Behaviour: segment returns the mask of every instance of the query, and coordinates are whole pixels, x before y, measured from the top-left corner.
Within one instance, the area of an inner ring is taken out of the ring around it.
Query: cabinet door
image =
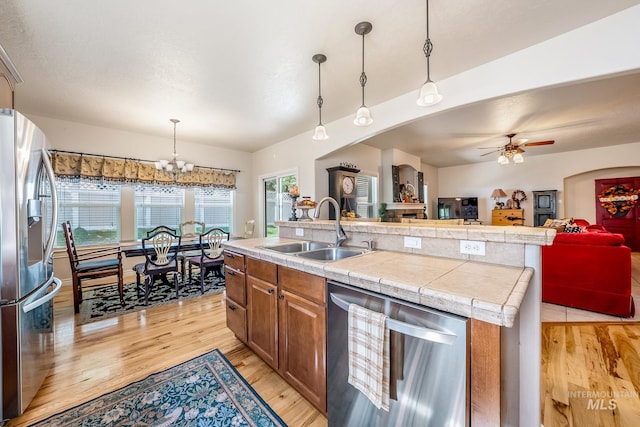
[[[281,291],[280,295],[279,314],[280,369],[281,375],[322,412],[326,414],[326,321],[325,306],[313,302],[286,291]]]
[[[247,314],[248,344],[260,357],[274,369],[278,369],[278,352],[277,348],[278,342],[277,331],[277,286],[251,276],[247,276]]]

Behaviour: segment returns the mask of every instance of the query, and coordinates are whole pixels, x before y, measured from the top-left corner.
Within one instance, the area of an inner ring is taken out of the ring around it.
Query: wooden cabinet
[[[226,312],[227,326],[242,342],[247,343],[247,324],[246,301],[245,259],[244,255],[228,251],[224,251],[225,267],[226,307]]]
[[[279,306],[278,313],[280,365],[279,370],[282,376],[315,406],[323,412],[326,412],[326,291],[324,278],[284,267],[279,265]]]
[[[247,257],[246,264],[247,302],[247,343],[258,355],[316,407],[326,414],[326,287],[324,278],[267,262]]]
[[[524,225],[524,209],[494,209],[492,212],[492,225],[504,226],[513,225]]]

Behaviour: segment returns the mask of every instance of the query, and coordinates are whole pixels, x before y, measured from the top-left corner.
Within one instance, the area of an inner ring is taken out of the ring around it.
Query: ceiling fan
[[[525,151],[522,147],[538,146],[545,145],[550,145],[556,142],[553,140],[530,142],[526,139],[522,139],[515,141],[512,139],[517,135],[514,133],[504,135],[510,140],[506,145],[497,147],[479,147],[479,149],[491,149],[492,151],[482,154],[481,156],[485,156],[497,152],[501,153],[498,159],[498,163],[505,165],[512,161],[515,163],[521,163],[525,160],[522,155]]]

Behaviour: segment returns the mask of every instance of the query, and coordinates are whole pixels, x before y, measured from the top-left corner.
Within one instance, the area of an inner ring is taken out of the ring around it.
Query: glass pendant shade
[[[501,165],[505,165],[509,163],[509,161],[507,157],[503,154],[501,154],[498,159],[498,163]]]
[[[514,155],[513,158],[514,163],[522,163],[524,162],[524,158],[521,153],[518,153]]]
[[[357,111],[356,116],[354,120],[354,124],[358,126],[365,126],[370,125],[373,121],[369,109],[365,106],[361,106]]]
[[[315,129],[312,139],[317,140],[324,140],[328,139],[328,135],[326,131],[326,128],[321,124],[319,124]]]
[[[438,93],[437,87],[435,83],[431,81],[425,82],[420,91],[419,97],[416,102],[418,106],[424,107],[434,105],[438,103],[442,100],[442,95]]]

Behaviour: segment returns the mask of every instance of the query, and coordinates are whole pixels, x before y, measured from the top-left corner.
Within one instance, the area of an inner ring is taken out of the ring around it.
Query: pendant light
[[[177,119],[169,119],[173,124],[173,131],[174,136],[173,141],[173,149],[172,160],[160,160],[154,163],[157,170],[164,170],[172,174],[174,181],[176,181],[182,175],[192,172],[194,167],[194,163],[188,163],[182,160],[177,160],[178,155],[176,148],[176,125],[181,121]]]
[[[314,133],[312,137],[315,140],[324,140],[328,139],[328,135],[325,127],[322,123],[322,112],[323,99],[321,95],[321,64],[326,62],[327,57],[323,54],[317,54],[312,57],[313,61],[318,64],[318,94],[317,103],[319,111],[319,122],[315,129]]]
[[[373,121],[369,110],[365,104],[365,86],[367,81],[367,77],[364,70],[364,36],[372,31],[372,24],[368,22],[361,22],[356,25],[355,29],[355,33],[362,36],[362,71],[360,77],[360,83],[362,90],[362,103],[356,114],[356,118],[354,120],[354,124],[358,126],[369,126]]]
[[[423,51],[426,57],[427,69],[427,79],[420,91],[419,97],[416,102],[418,106],[424,107],[434,105],[438,103],[442,100],[442,95],[438,93],[437,85],[430,79],[430,58],[433,48],[429,35],[429,5],[428,0],[426,0],[426,39],[423,47]]]

